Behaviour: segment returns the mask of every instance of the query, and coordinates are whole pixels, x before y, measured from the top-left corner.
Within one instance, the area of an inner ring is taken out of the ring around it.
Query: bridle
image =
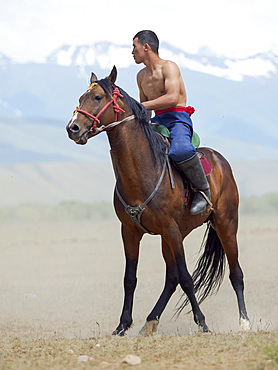
[[[114,87],[111,97],[111,100],[105,104],[105,106],[98,112],[96,116],[95,116],[84,110],[79,109],[79,107],[78,107],[74,110],[73,114],[80,113],[92,119],[93,119],[93,124],[90,130],[95,130],[98,123],[99,124],[100,122],[99,117],[112,103],[115,115],[115,122],[119,122],[117,120],[117,116],[118,112],[121,112],[126,113],[124,112],[126,111],[119,107],[119,106],[116,101],[117,97],[123,97],[118,88],[119,87]],[[90,86],[87,91],[91,90],[94,86],[98,85],[98,83],[94,82],[90,85]]]

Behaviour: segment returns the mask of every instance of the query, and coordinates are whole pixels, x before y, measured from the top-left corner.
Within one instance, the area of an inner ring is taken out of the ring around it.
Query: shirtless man
[[[138,64],[143,63],[146,67],[139,71],[137,75],[137,82],[140,94],[140,101],[149,112],[151,117],[151,111],[155,110],[155,116],[150,120],[154,123],[165,125],[169,129],[171,136],[171,145],[169,156],[186,176],[197,191],[194,196],[190,210],[191,215],[196,215],[205,211],[207,206],[207,201],[202,193],[210,200],[210,189],[199,158],[194,147],[191,143],[193,128],[192,122],[189,115],[186,111],[186,92],[179,68],[174,62],[161,59],[158,54],[159,41],[156,35],[153,31],[145,30],[137,33],[133,39],[133,49],[132,53],[135,61]]]

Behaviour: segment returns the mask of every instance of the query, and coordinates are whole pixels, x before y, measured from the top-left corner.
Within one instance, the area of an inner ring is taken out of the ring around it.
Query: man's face
[[[138,38],[135,38],[133,41],[133,47],[132,54],[137,65],[143,62],[144,60],[145,55],[144,46],[138,42]]]

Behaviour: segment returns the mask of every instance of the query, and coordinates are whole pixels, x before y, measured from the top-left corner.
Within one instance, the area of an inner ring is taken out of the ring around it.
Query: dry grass
[[[34,340],[25,341],[15,340],[11,342],[0,342],[0,369],[69,369],[92,368],[104,368],[111,369],[126,368],[130,366],[122,363],[122,359],[129,354],[138,355],[141,359],[141,364],[137,365],[136,369],[237,369],[273,369],[278,368],[278,332],[258,332],[245,334],[204,334],[189,336],[162,336],[127,338],[111,337],[93,338],[84,340],[80,339]],[[82,363],[78,362],[79,355],[86,355],[94,359]]]

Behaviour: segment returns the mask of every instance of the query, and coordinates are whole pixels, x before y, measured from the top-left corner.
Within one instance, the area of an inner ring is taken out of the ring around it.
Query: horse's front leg
[[[179,281],[178,272],[176,261],[172,251],[169,246],[167,242],[162,238],[162,252],[163,256],[166,266],[166,276],[164,288],[158,300],[150,314],[148,316],[145,324],[141,330],[139,334],[145,336],[152,335],[157,329],[160,317],[164,310],[172,295],[175,291]]]
[[[134,293],[136,287],[137,281],[137,276],[136,278],[138,261],[140,240],[141,240],[143,234],[134,227],[132,228],[122,224],[122,237],[124,245],[126,263],[124,281],[124,302],[122,312],[120,319],[120,323],[113,333],[113,335],[118,335],[123,336],[132,323],[132,313]]]

